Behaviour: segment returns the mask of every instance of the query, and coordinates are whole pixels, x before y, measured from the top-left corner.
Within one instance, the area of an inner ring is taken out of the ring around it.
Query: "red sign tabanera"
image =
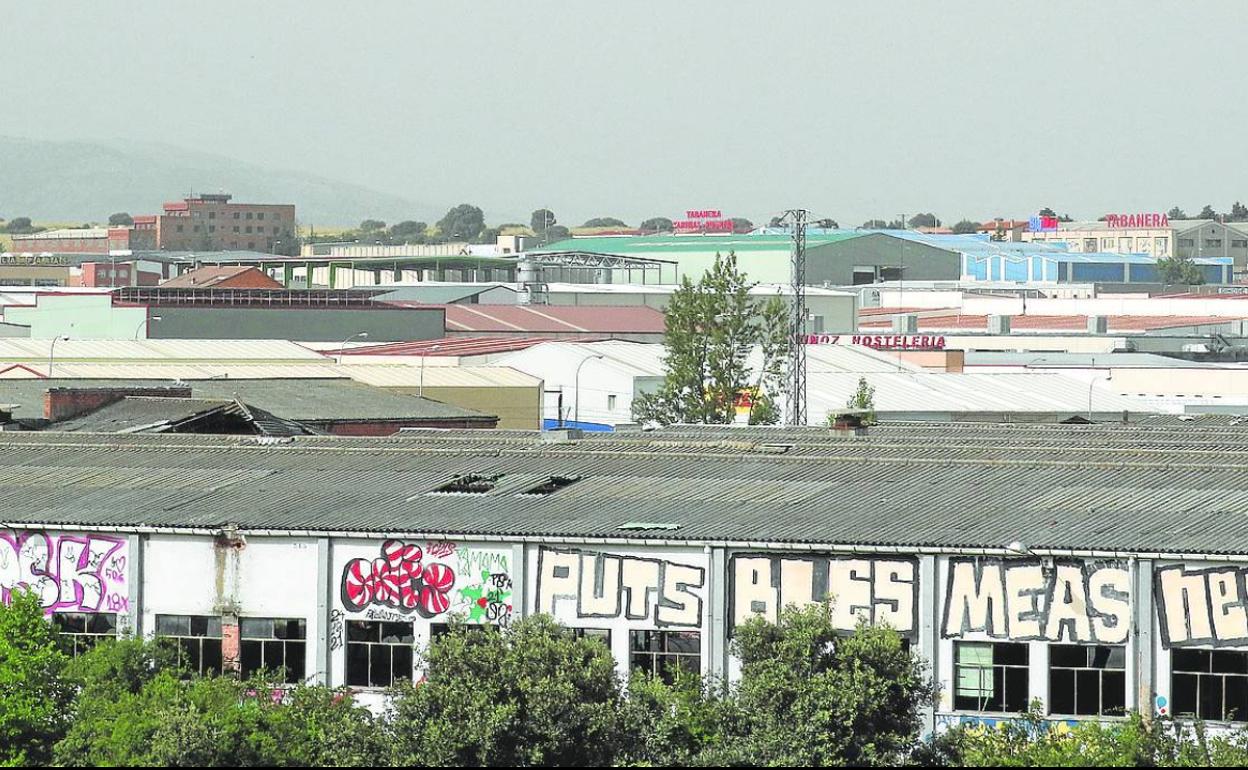
[[[1112,228],[1169,228],[1168,214],[1162,213],[1139,213],[1137,214],[1108,214],[1105,218],[1106,224]]]

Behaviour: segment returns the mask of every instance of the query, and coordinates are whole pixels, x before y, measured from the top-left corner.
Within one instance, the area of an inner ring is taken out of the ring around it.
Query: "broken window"
[[[348,621],[347,626],[346,656],[347,660],[347,682],[348,686],[373,687],[388,687],[400,680],[411,680],[413,673],[414,634],[412,622]]]
[[[552,475],[542,482],[535,486],[528,489],[521,493],[523,495],[546,496],[577,482],[582,478],[578,476],[562,476]]]
[[[245,679],[261,671],[277,672],[287,684],[299,684],[304,680],[306,667],[306,621],[302,619],[264,618],[240,618],[241,658],[241,674]]]
[[[605,645],[608,650],[610,650],[612,637],[610,630],[601,628],[568,628],[567,630],[574,639],[588,639],[598,641]]]
[[[117,615],[113,613],[57,613],[51,616],[63,649],[68,655],[76,656],[88,650],[101,640],[117,638]]]
[[[955,680],[954,709],[968,711],[1011,712],[1026,712],[1029,701],[1028,673],[1029,651],[1026,643],[1000,643],[958,642],[955,646]]]
[[[179,650],[178,663],[192,674],[205,675],[222,672],[222,645],[221,618],[217,616],[183,615],[158,615],[156,617],[156,635],[175,641]]]
[[[480,474],[468,474],[464,475],[458,475],[451,481],[433,490],[432,494],[486,494],[493,490],[498,480],[502,478],[502,474],[489,476]]]
[[[1248,721],[1248,652],[1218,650],[1174,649],[1171,654],[1172,667],[1171,690],[1172,713],[1176,716],[1218,721]]]
[[[699,674],[701,666],[701,648],[700,631],[635,630],[630,632],[630,671],[639,671],[647,673],[671,684],[680,673]]]
[[[1050,649],[1050,704],[1049,713],[1061,715],[1123,715],[1126,709],[1125,646],[1051,645]]]

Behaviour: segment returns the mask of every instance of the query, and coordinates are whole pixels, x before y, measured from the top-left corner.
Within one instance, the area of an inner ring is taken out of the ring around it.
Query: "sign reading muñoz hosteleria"
[[[1162,213],[1137,213],[1135,214],[1106,214],[1105,219],[1106,224],[1112,228],[1169,228],[1168,214]]]

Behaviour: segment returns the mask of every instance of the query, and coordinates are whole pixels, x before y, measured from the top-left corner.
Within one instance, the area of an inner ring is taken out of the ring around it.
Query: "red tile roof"
[[[1241,319],[1222,316],[1157,316],[1117,315],[1108,317],[1108,327],[1111,332],[1130,332],[1226,323]],[[1016,315],[1011,317],[1011,329],[1020,330],[1082,331],[1087,329],[1088,315],[1057,316],[1049,315]],[[918,318],[920,330],[956,330],[987,331],[988,315],[941,315]],[[891,321],[867,321],[858,325],[863,329],[891,328]]]
[[[558,341],[599,341],[602,337],[564,337],[558,338],[535,336],[482,336],[478,337],[451,337],[433,340],[387,343],[352,347],[341,352],[343,356],[362,355],[405,356],[464,356],[496,354],[522,350],[542,343]],[[336,357],[340,353],[336,350],[324,350],[323,354],[329,357]]]

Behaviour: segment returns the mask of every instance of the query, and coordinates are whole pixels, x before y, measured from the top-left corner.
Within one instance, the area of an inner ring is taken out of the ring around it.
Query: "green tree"
[[[452,208],[437,222],[437,227],[443,238],[449,240],[472,242],[476,240],[485,226],[483,211],[478,207],[465,203]]]
[[[111,214],[108,219],[108,224],[111,226],[128,226],[133,225],[133,219],[130,214],[124,212]]]
[[[393,763],[406,765],[416,761],[429,766],[592,766],[613,764],[621,736],[618,718],[621,696],[611,652],[600,641],[575,638],[547,616],[526,617],[505,628],[452,626],[452,632],[433,641],[421,659],[428,676],[419,684],[396,687],[385,729]]]
[[[587,220],[582,227],[590,228],[611,227],[617,227],[621,228],[628,227],[626,223],[619,219],[611,217],[598,217]]]
[[[722,747],[725,728],[736,719],[735,702],[721,682],[696,676],[677,676],[670,684],[649,674],[634,673],[628,683],[627,695],[621,710],[620,722],[629,732],[629,740],[624,741],[616,758],[616,766],[706,766],[717,764],[744,766],[748,761],[731,762]]]
[[[549,228],[557,224],[557,219],[553,211],[546,208],[540,208],[532,212],[530,220],[530,228],[539,236],[545,234]]]
[[[694,284],[686,275],[680,288],[673,294],[665,314],[665,378],[658,391],[633,399],[633,418],[644,422],[722,424],[734,422],[736,401],[760,376],[765,382],[768,374],[765,368],[752,378],[747,359],[753,347],[762,344],[768,332],[764,328],[764,307],[750,298],[750,289],[754,286],[738,268],[735,252],[724,256],[717,253],[715,264]],[[778,322],[779,313],[773,307],[766,319]],[[780,328],[787,345],[788,329],[786,324]]]
[[[416,244],[424,242],[428,226],[425,222],[409,220],[404,220],[394,225],[389,228],[389,238],[391,242]]]
[[[38,596],[30,591],[14,589],[9,606],[0,604],[0,765],[11,766],[47,765],[51,761],[53,747],[67,729],[69,708],[73,694],[72,682],[63,675],[69,659],[60,649],[54,627],[47,621]]]
[[[37,232],[43,229],[33,225],[29,217],[15,217],[8,221],[5,227],[5,232],[12,234],[28,234]]]
[[[975,222],[965,219],[963,219],[953,225],[952,229],[955,234],[972,234],[978,232],[979,224]]]
[[[673,227],[673,223],[671,219],[664,217],[653,217],[642,221],[638,229],[649,232],[671,232]]]
[[[741,661],[741,678],[733,688],[734,720],[725,730],[724,742],[730,756],[748,757],[750,764],[771,766],[888,765],[900,763],[917,747],[923,708],[932,702],[936,690],[925,664],[903,647],[900,636],[890,629],[861,624],[852,636],[841,635],[833,626],[830,602],[799,609],[791,606],[782,611],[779,625],[757,618],[736,627],[731,649]]]
[[[785,392],[786,384],[784,380],[790,339],[792,334],[789,305],[782,296],[777,295],[756,306],[760,318],[756,328],[761,359],[757,369],[756,386],[752,394],[749,424],[776,424],[781,420],[776,395]]]
[[[551,243],[556,241],[565,240],[571,237],[570,231],[565,227],[561,225],[554,225],[547,229],[544,235],[544,242]]]
[[[754,229],[754,225],[751,220],[741,217],[734,217],[732,220],[734,233],[748,233]],[[670,220],[667,224],[671,225]]]
[[[1168,284],[1199,285],[1204,283],[1205,279],[1202,270],[1189,258],[1177,256],[1157,260],[1157,269],[1159,277],[1163,283]]]
[[[1214,220],[1220,217],[1210,204],[1206,204],[1197,216],[1197,219],[1206,220]]]
[[[1236,201],[1233,205],[1230,212],[1229,221],[1236,222],[1241,222],[1248,221],[1248,206],[1245,206],[1238,201]]]
[[[1167,214],[1168,219],[1175,220],[1184,220],[1188,219],[1188,215],[1180,207],[1176,206],[1171,208]]]
[[[860,227],[863,229],[883,229],[887,228],[889,223],[884,220],[878,219],[871,219],[863,223]]]
[[[839,229],[839,223],[835,220],[831,218],[823,218],[813,221],[812,226],[823,229],[828,229],[830,230]]]
[[[1057,216],[1056,212],[1052,208],[1048,207],[1043,207],[1038,213],[1039,216],[1046,217],[1052,217],[1056,218]]]
[[[366,219],[361,222],[358,229],[362,233],[373,233],[384,230],[387,224],[383,221],[374,219]]]
[[[913,228],[926,227],[937,227],[940,223],[936,216],[931,213],[920,213],[911,216],[908,222],[909,226]]]

